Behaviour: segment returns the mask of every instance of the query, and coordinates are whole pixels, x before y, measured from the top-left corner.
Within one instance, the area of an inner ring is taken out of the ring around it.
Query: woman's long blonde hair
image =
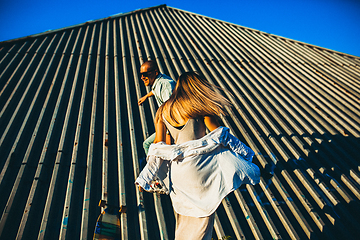
[[[181,120],[182,120],[204,116],[215,115],[219,116],[221,115],[226,115],[225,106],[230,106],[231,104],[225,97],[215,91],[216,86],[209,83],[206,79],[195,72],[185,72],[178,79],[174,90],[171,96],[158,110],[156,116],[156,121],[159,121],[163,117],[173,125],[179,125]]]

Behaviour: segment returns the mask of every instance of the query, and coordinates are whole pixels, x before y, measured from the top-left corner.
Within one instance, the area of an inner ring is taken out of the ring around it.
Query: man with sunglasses
[[[140,68],[140,73],[141,79],[144,83],[145,86],[151,86],[151,91],[147,94],[142,97],[138,100],[138,104],[140,105],[148,99],[149,97],[154,96],[159,107],[166,101],[170,98],[174,88],[175,88],[176,82],[168,76],[164,74],[160,73],[157,65],[155,61],[150,60],[142,64]],[[155,138],[155,133],[154,133],[144,141],[143,145],[146,155],[147,155],[150,145],[154,142]]]

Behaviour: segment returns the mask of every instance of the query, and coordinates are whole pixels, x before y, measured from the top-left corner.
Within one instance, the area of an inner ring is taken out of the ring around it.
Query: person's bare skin
[[[152,86],[159,73],[155,66],[156,65],[151,62],[145,62],[140,68],[141,79],[144,83],[145,86]],[[138,105],[142,105],[143,102],[147,100],[147,98],[148,98],[154,95],[152,91],[150,91],[150,92],[142,97],[138,100]]]

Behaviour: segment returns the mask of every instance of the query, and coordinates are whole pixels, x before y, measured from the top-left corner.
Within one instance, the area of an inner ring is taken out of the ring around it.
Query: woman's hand
[[[144,190],[139,184],[138,188],[140,192],[143,192]]]

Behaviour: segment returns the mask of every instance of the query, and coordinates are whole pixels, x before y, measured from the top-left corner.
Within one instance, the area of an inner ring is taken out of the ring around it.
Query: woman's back
[[[198,118],[188,119],[188,121],[183,126],[179,127],[175,127],[170,124],[165,118],[163,118],[166,126],[169,131],[175,142],[175,144],[180,144],[188,141],[195,140],[201,138],[206,135],[206,129],[203,118]]]

